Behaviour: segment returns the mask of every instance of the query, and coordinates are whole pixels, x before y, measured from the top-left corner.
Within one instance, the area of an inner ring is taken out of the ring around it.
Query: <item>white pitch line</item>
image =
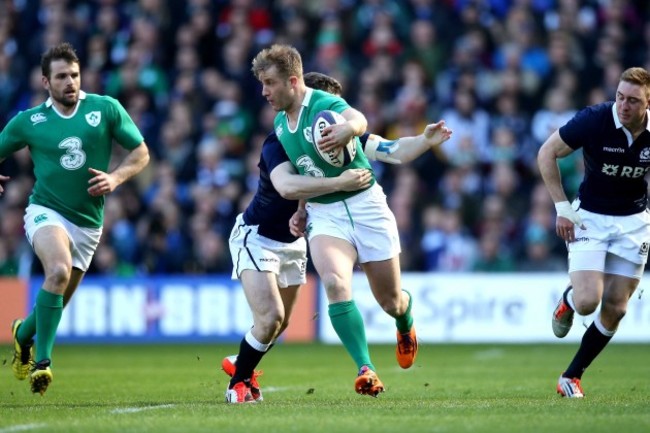
[[[110,413],[120,414],[129,413],[135,413],[144,411],[149,410],[161,409],[170,408],[175,406],[175,404],[166,404],[162,405],[152,406],[139,407],[135,407],[119,408],[111,410]]]
[[[263,388],[264,393],[270,392],[270,393],[289,390],[292,388],[290,387],[279,387],[269,386]]]
[[[474,358],[478,360],[492,360],[501,358],[505,356],[505,350],[497,348],[487,349],[478,351],[474,353]]]
[[[0,428],[0,433],[8,433],[26,431],[41,428],[46,427],[46,424],[30,424],[16,425],[3,428]]]

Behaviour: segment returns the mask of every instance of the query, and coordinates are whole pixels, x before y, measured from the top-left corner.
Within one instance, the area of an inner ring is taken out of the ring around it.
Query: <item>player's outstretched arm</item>
[[[270,176],[273,185],[283,198],[292,200],[307,199],[334,192],[341,191],[355,191],[369,187],[373,179],[371,171],[364,169],[348,169],[336,177],[316,177],[301,175],[297,174],[293,165],[289,162],[284,162],[273,169]]]
[[[100,196],[113,192],[115,188],[140,172],[149,162],[149,153],[148,148],[143,141],[139,146],[133,149],[118,166],[115,170],[110,173],[103,172],[93,168],[89,168],[89,172],[94,176],[88,181],[89,185],[88,193],[93,196]]]
[[[410,162],[429,150],[434,150],[451,137],[452,130],[446,127],[443,119],[436,123],[428,124],[424,129],[423,133],[417,136],[403,137],[392,141],[376,135],[370,134],[364,146],[364,152],[369,159],[376,160],[392,164],[398,164]]]

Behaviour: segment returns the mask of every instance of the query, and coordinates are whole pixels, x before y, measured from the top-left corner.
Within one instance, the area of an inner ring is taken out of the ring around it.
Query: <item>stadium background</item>
[[[629,66],[650,66],[650,15],[647,2],[626,0],[455,0],[279,1],[157,0],[122,1],[0,0],[0,128],[18,111],[42,102],[46,96],[40,82],[39,56],[49,45],[66,40],[74,44],[82,61],[82,89],[112,95],[122,102],[143,132],[154,158],[144,174],[107,197],[104,234],[86,281],[67,313],[61,339],[155,339],[166,326],[178,333],[163,338],[230,341],[248,326],[245,303],[235,282],[229,282],[230,262],[227,239],[236,214],[245,207],[256,188],[258,151],[275,115],[260,96],[260,87],[250,72],[250,59],[260,49],[274,42],[290,43],[300,49],[306,70],[332,74],[343,83],[346,99],[368,116],[370,131],[392,138],[419,133],[427,122],[444,118],[455,134],[437,154],[428,154],[409,166],[374,166],[398,221],[403,246],[402,267],[407,279],[427,293],[466,299],[461,317],[488,317],[490,321],[469,321],[468,335],[500,323],[500,316],[479,314],[509,303],[510,292],[547,313],[565,281],[565,250],[554,234],[554,208],[535,167],[535,152],[548,135],[584,105],[613,99],[620,72]],[[22,215],[33,179],[29,156],[24,150],[1,164],[1,173],[13,177],[0,200],[0,270],[3,301],[0,312],[3,324],[26,311],[41,272],[23,235]],[[202,287],[225,302],[204,305],[229,305],[241,312],[239,327],[214,328],[209,319],[196,319]],[[328,332],[315,317],[321,307],[316,279],[305,292],[301,330],[312,330],[296,339],[327,338]],[[142,298],[144,322],[126,323],[110,315],[110,299],[126,303]],[[632,341],[648,339],[650,315],[644,298],[631,305],[639,320],[628,320]],[[566,192],[574,195],[582,175],[580,153],[561,162]],[[432,310],[418,313],[420,322],[431,316],[432,334],[424,341],[464,341],[463,335],[437,326]],[[188,305],[188,321],[165,316],[166,295],[174,305]],[[85,310],[106,312],[105,328],[97,329],[97,316],[74,314]],[[545,339],[523,325],[520,329],[530,340]],[[355,290],[362,300],[366,293],[361,279]],[[205,320],[210,332],[201,334],[201,320]],[[3,326],[0,341],[9,338]]]

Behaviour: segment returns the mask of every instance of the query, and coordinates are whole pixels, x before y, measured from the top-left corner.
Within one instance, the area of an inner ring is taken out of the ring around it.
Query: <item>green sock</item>
[[[24,345],[29,343],[33,338],[36,332],[36,320],[35,309],[33,309],[31,313],[24,319],[18,329],[16,336],[19,344]]]
[[[402,290],[409,295],[409,300],[407,309],[403,315],[396,318],[395,321],[398,332],[402,334],[409,332],[413,324],[413,318],[411,314],[412,302],[412,298],[411,294],[407,291],[402,289]]]
[[[346,301],[328,305],[328,313],[332,326],[346,349],[357,365],[359,369],[364,365],[375,371],[374,366],[370,360],[364,325],[362,317],[354,301]]]
[[[63,295],[58,295],[41,289],[38,294],[36,300],[35,312],[36,320],[36,362],[46,359],[51,359],[51,355],[55,339],[56,333],[63,311]]]

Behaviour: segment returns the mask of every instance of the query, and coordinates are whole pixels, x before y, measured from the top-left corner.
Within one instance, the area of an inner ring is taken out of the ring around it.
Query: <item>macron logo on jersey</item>
[[[604,147],[603,150],[607,152],[619,153],[623,153],[626,151],[622,148],[610,147]]]
[[[275,132],[278,138],[282,135],[283,131],[282,125],[278,125],[276,128]]]
[[[30,117],[31,122],[33,123],[33,126],[39,123],[41,123],[47,121],[47,117],[42,113],[39,112],[39,113],[32,114]]]

